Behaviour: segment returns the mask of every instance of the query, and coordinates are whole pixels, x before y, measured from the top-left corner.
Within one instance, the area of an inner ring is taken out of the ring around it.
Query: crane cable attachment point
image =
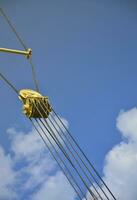
[[[22,101],[23,105],[23,112],[28,118],[48,118],[49,115],[52,110],[52,109],[49,103],[49,98],[47,96],[43,96],[39,93],[33,90],[27,89],[22,89],[24,90],[20,90],[19,95],[19,99]],[[43,112],[42,108],[39,106],[42,104],[47,108],[46,111]],[[37,106],[39,110],[42,114],[42,117],[41,116],[37,110],[36,108]]]

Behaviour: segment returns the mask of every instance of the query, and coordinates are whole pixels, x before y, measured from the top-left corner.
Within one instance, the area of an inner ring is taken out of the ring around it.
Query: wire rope
[[[11,84],[5,76],[1,73],[0,72],[0,76],[3,81],[8,85],[9,85],[12,90],[18,95],[18,91],[13,84]]]
[[[1,14],[7,22],[11,29],[13,31],[17,38],[19,42],[22,46],[24,49],[25,50],[27,51],[28,49],[26,45],[21,37],[16,30],[15,26],[12,24],[10,18],[7,16],[2,8],[0,8],[0,12]],[[32,72],[32,78],[37,92],[39,92],[38,82],[36,78],[35,67],[33,63],[32,64],[32,59],[31,57],[27,58],[29,59]]]
[[[85,186],[93,198],[95,197],[95,196],[91,189],[88,185],[85,180],[76,167],[72,161],[70,157],[66,151],[64,150],[63,146],[54,133],[52,129],[49,125],[47,121],[45,120],[43,121],[45,121],[47,126],[50,130],[52,134],[53,134],[56,139],[56,141],[55,141],[58,146],[61,150],[66,158],[70,163],[78,175]]]
[[[83,160],[80,156],[77,150],[75,149],[70,140],[70,138],[68,138],[59,124],[52,115],[50,115],[53,120],[57,126],[58,126],[60,130],[63,134],[63,135],[66,139],[67,141],[74,151],[79,159],[82,163],[85,168],[88,172],[89,174],[93,179],[101,191],[105,196],[108,200],[109,200],[109,198],[105,192],[102,188],[99,183],[95,177],[95,175],[93,175],[93,174],[86,164],[85,164]],[[101,197],[100,197],[101,199],[103,198]],[[50,118],[49,119],[51,122]],[[52,123],[54,124],[53,121]],[[100,196],[99,193],[98,195]]]
[[[32,72],[32,78],[37,92],[39,92],[39,88],[37,79],[36,78],[35,67],[32,61],[32,58],[29,58],[30,63]]]
[[[83,163],[86,168],[87,169],[88,169],[88,170],[92,176],[93,179],[94,177],[94,180],[97,184],[107,199],[109,200],[108,196],[106,194],[97,181],[94,176],[91,172],[84,163],[83,161],[76,150],[74,148],[70,142],[69,140],[66,141],[69,142],[70,145],[73,149],[77,155]],[[66,135],[61,128],[55,119],[52,115],[50,115],[54,121],[58,126],[63,134],[63,136],[65,136],[67,140],[68,138],[67,139]],[[58,133],[60,135],[59,131],[57,129],[54,124],[50,119],[49,117],[48,119],[54,128]],[[48,110],[48,107],[47,109],[43,103],[42,101],[43,106],[44,106],[46,110],[44,111]],[[99,194],[98,194],[101,199],[102,199],[102,196],[101,198]],[[67,144],[64,145],[69,146]],[[63,142],[65,142],[64,139]],[[40,106],[42,107],[41,104]],[[62,136],[61,138],[63,139]]]
[[[91,176],[97,185],[103,193],[108,200],[109,200],[109,198],[98,182],[93,174],[86,164],[84,163],[83,159],[82,159],[77,151],[73,146],[70,140],[68,139],[71,139],[67,137],[66,133],[64,133],[63,129],[61,127],[57,121],[56,121],[54,116],[51,115],[53,114],[51,114],[48,119],[49,119],[49,120],[55,129],[58,133],[60,136],[60,132],[59,132],[54,124],[50,118],[51,117],[60,130],[63,135],[66,139],[67,141],[74,151],[84,166],[88,171]],[[45,103],[44,105],[42,101],[43,106],[44,106],[47,111],[48,109],[45,105]]]
[[[35,120],[40,128],[44,134],[46,138],[51,146],[55,151],[61,162],[65,167],[65,169],[62,166],[52,151],[50,147],[44,138],[41,133],[38,129],[35,124],[32,120],[31,118],[30,120],[31,122],[37,132],[43,141],[45,145],[48,149],[51,154],[59,166],[60,168],[61,169],[68,180],[70,184],[73,188],[80,199],[81,200],[82,200],[82,199],[84,196],[83,192],[79,187],[73,176],[70,171],[67,167],[62,159],[59,155],[56,149],[45,132],[43,128],[42,128],[40,124],[37,120],[36,118]],[[81,194],[79,194],[79,190],[78,192],[77,190],[73,184],[71,180],[72,179],[76,185],[79,189],[80,190]],[[69,177],[67,173],[68,172],[71,178],[71,179]],[[82,193],[83,197],[81,197],[81,196]],[[66,168],[67,172],[65,171]]]
[[[65,152],[63,147],[61,143],[58,139],[53,131],[47,122],[46,119],[43,119],[44,121],[44,122],[40,119],[39,119],[52,138],[62,152],[66,159],[68,160],[72,167],[76,172],[79,177],[86,188],[94,199],[95,194],[94,196],[94,194],[91,189],[90,189],[88,185],[83,178],[75,166],[67,153]],[[37,106],[37,105],[33,103],[33,102],[32,100],[33,106],[35,106],[35,107],[41,116],[43,118],[43,116],[41,112]],[[45,124],[46,122],[46,126]],[[48,129],[47,127],[48,125]]]
[[[115,196],[113,194],[107,185],[101,177],[97,171],[94,166],[87,157],[83,150],[81,148],[73,137],[69,130],[68,130],[66,126],[60,118],[58,114],[57,114],[53,108],[52,106],[52,110],[55,115],[65,129],[68,134],[68,135],[72,140],[75,144],[85,159],[90,166],[101,181],[105,187],[111,195],[112,196],[114,200],[116,200]]]
[[[101,200],[103,200],[103,199],[99,193],[91,180],[88,176],[84,169],[83,168],[81,164],[72,151],[69,146],[70,145],[72,147],[73,147],[73,150],[75,150],[73,146],[72,145],[67,139],[67,141],[69,144],[69,145],[66,143],[66,136],[65,139],[62,137],[66,134],[62,134],[64,135],[62,136],[60,131],[58,130],[53,122],[49,117],[48,119],[49,121],[55,130],[58,134],[61,139],[67,148],[67,149],[70,153],[78,165],[79,167],[82,171],[86,177],[89,182],[92,186],[97,194]],[[45,105],[42,101],[42,104],[39,104],[43,111],[46,112],[48,110],[47,106],[46,108]],[[43,108],[45,107],[45,109]]]
[[[16,36],[18,40],[25,50],[27,50],[27,46],[25,44],[23,40],[16,30],[15,26],[12,24],[9,18],[5,13],[2,8],[0,8],[0,12],[1,14],[5,19],[12,30]]]

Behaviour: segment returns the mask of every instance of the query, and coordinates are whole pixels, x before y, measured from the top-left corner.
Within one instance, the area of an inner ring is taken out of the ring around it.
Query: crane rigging
[[[79,200],[116,200],[114,195],[101,177],[98,172],[83,151],[68,129],[65,124],[57,113],[56,113],[47,96],[43,96],[40,92],[35,72],[35,67],[32,61],[32,49],[28,48],[20,36],[11,22],[9,18],[5,13],[1,7],[0,9],[0,14],[4,17],[8,24],[11,28],[24,50],[17,50],[4,48],[0,48],[0,52],[10,53],[24,55],[28,59],[31,66],[32,72],[33,81],[35,85],[35,90],[29,89],[23,89],[19,90],[0,72],[0,78],[17,94],[23,105],[23,112],[30,121],[38,134],[41,138],[49,151],[66,177],[68,181],[76,193]],[[87,194],[88,192],[88,198]]]

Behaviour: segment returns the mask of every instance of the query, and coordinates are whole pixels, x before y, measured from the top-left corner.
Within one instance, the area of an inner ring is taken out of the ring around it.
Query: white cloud
[[[11,144],[11,152],[13,152],[15,156],[11,158],[14,160],[14,166],[18,163],[23,162],[23,165],[21,165],[19,171],[18,169],[17,178],[19,182],[24,176],[28,177],[22,182],[22,187],[24,191],[29,189],[30,188],[32,189],[40,184],[42,184],[45,179],[46,181],[46,179],[48,175],[55,167],[56,166],[54,161],[49,157],[49,153],[47,151],[43,142],[37,133],[34,129],[26,134],[26,133],[21,132],[17,132],[14,128],[11,128],[7,130],[7,132],[10,136]]]
[[[26,175],[30,177],[28,178],[23,186],[24,190],[28,190],[30,188],[32,189],[37,187],[38,185],[42,184],[47,180],[51,173],[55,170],[56,166],[55,162],[50,158],[49,158],[48,154],[45,154],[45,156],[40,158],[40,159],[37,160],[32,162],[31,164],[31,162],[25,167],[23,169],[21,173],[22,174],[28,174]]]
[[[57,199],[62,200],[74,200],[76,196],[74,192],[64,176],[61,172],[57,172],[55,176],[51,176],[43,185],[41,189],[35,194],[34,195],[32,199],[35,200],[45,200],[45,199],[49,200],[53,200]]]
[[[104,179],[105,181],[111,189],[117,198],[119,200],[136,200],[137,198],[137,188],[136,190],[137,184],[137,108],[134,108],[126,112],[122,111],[119,115],[117,119],[117,127],[121,134],[122,134],[123,140],[120,144],[117,145],[107,154],[105,162],[104,173]]]
[[[16,196],[14,190],[11,189],[12,185],[16,182],[15,181],[16,174],[12,168],[12,162],[10,156],[11,155],[6,155],[2,147],[0,145],[0,199],[6,200],[10,198],[15,198]]]
[[[54,198],[58,197],[67,200],[74,200],[75,194],[73,190],[69,185],[66,179],[58,169],[56,164],[54,160],[49,156],[49,153],[45,147],[44,143],[34,129],[27,133],[17,131],[13,128],[7,129],[8,136],[10,140],[10,147],[9,154],[4,153],[4,148],[0,147],[0,199],[5,200],[21,199],[23,195],[29,193],[31,190],[31,195],[27,196],[28,199],[34,200],[34,196],[31,197],[34,192],[36,197],[42,199],[42,194],[46,194],[48,196],[48,200],[53,200],[53,193],[52,186],[54,189]],[[64,119],[63,121],[65,125],[69,124]],[[60,131],[60,129],[56,126],[56,130]],[[58,138],[57,131],[54,130],[55,133]],[[54,129],[54,128],[50,123],[50,126]],[[41,134],[45,135],[41,131]],[[63,128],[61,124],[59,125]]]
[[[117,119],[117,127],[125,138],[128,138],[130,141],[137,142],[137,108],[134,108],[126,112],[122,111],[120,113]]]
[[[44,144],[41,140],[40,137],[39,137],[34,129],[28,133],[21,132],[17,132],[14,128],[11,128],[7,130],[7,133],[10,134],[11,144],[11,150],[14,152],[16,159],[24,159],[30,160],[34,159],[34,157],[40,156],[41,152],[46,149],[45,148]]]

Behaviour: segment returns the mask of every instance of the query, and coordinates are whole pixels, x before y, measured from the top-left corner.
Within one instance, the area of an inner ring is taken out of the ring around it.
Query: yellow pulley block
[[[20,89],[19,95],[19,99],[22,101],[23,105],[23,113],[29,118],[48,118],[49,115],[52,110],[51,106],[50,106],[48,97],[43,96],[39,93],[35,91],[28,89],[22,89],[21,91]]]

